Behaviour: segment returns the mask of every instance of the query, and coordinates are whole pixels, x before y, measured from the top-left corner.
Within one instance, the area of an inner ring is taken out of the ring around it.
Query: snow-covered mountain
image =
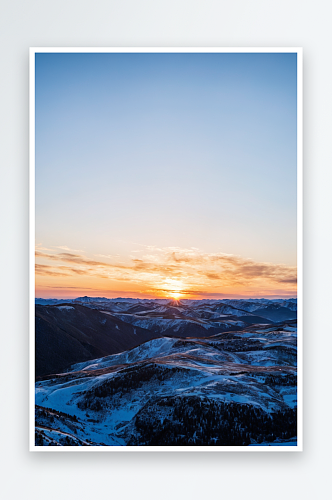
[[[143,342],[163,336],[172,336],[181,338],[192,337],[205,337],[228,331],[240,330],[254,324],[271,324],[296,318],[296,300],[271,301],[266,299],[242,300],[204,300],[200,301],[186,300],[179,301],[162,299],[110,299],[99,297],[81,297],[69,301],[36,299],[36,376],[44,375],[65,370],[70,364],[110,354],[115,354],[139,345]]]
[[[197,300],[187,299],[181,299],[180,301],[165,299],[117,298],[110,299],[103,297],[89,297],[85,296],[72,299],[50,299],[36,298],[35,303],[39,305],[55,305],[63,303],[75,303],[84,305],[88,307],[99,308],[106,306],[108,308],[119,308],[124,311],[136,306],[147,309],[152,309],[163,305],[194,309],[199,308],[213,308],[228,305],[232,308],[236,309],[240,311],[253,312],[258,309],[274,305],[277,307],[283,307],[293,311],[297,310],[297,298],[271,300],[262,298],[258,299],[216,299],[218,300],[210,299]]]
[[[280,301],[272,301],[264,299],[258,299],[250,301],[236,300],[230,301],[226,300],[212,301],[170,301],[162,306],[158,300],[133,303],[112,301],[103,304],[104,311],[109,312],[123,321],[159,334],[180,336],[205,335],[245,327],[249,324],[268,324],[297,318],[296,302]],[[209,333],[203,333],[204,329]]]
[[[65,372],[46,376],[36,381],[36,445],[103,446],[217,445],[296,445],[296,425],[297,389],[296,374],[297,344],[296,321],[290,320],[279,324],[248,324],[235,331],[223,331],[206,337],[177,338],[173,335],[152,339],[124,352],[75,363]],[[172,304],[165,310],[155,301],[157,306],[149,309],[150,319],[152,311],[161,316],[169,314],[171,308],[178,310],[180,314],[185,306]],[[71,309],[56,311],[57,315],[74,313]],[[103,312],[100,317],[120,319]],[[134,314],[126,313],[130,316],[139,316],[137,309]],[[197,311],[198,307],[190,303],[190,307]],[[210,311],[218,304],[209,304]],[[167,318],[155,316],[161,322]]]

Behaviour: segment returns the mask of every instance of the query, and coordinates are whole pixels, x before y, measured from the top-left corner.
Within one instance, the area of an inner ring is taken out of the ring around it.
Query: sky
[[[112,297],[166,297],[187,298],[296,297],[297,117],[297,94],[296,53],[272,53],[37,53],[35,80],[36,157],[35,164],[36,190],[36,296],[64,298],[84,295]]]

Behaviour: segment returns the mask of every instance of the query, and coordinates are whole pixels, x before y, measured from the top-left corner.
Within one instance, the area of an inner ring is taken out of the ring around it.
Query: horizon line
[[[71,298],[67,297],[63,298],[53,297],[46,298],[42,297],[35,297],[35,300],[66,300],[70,301],[75,300],[86,298],[96,299],[115,300],[121,299],[124,300],[158,300],[165,300],[174,301],[174,300],[178,302],[183,301],[187,301],[198,300],[196,301],[205,300],[266,300],[297,300],[297,295],[288,297],[280,296],[274,298],[264,297],[250,296],[246,296],[242,298],[229,298],[225,297],[221,298],[210,298],[210,297],[198,299],[193,298],[191,299],[185,298],[163,297],[146,298],[138,297],[121,297],[121,296],[109,298],[110,297],[94,296],[89,296],[85,295],[80,297]]]

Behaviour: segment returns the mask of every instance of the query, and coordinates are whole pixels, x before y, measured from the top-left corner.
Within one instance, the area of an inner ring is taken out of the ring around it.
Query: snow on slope
[[[176,424],[177,420],[170,412],[169,401],[174,401],[175,408],[184,401],[201,402],[198,407],[214,404],[222,411],[226,408],[245,409],[269,415],[290,411],[296,407],[296,334],[293,323],[282,328],[248,328],[242,332],[220,334],[208,338],[192,339],[160,338],[152,340],[126,352],[73,365],[68,373],[56,376],[36,383],[36,404],[62,412],[77,419],[76,435],[79,439],[101,445],[129,444],[134,439],[141,439],[152,418],[162,422],[171,418]],[[68,423],[56,427],[57,431],[68,432]],[[46,418],[40,425],[52,428]],[[53,431],[52,440],[57,435]]]
[[[201,320],[200,321],[192,319],[168,319],[161,317],[142,317],[137,315],[121,314],[114,314],[114,315],[123,321],[142,328],[150,330],[156,330],[159,332],[163,332],[169,329],[173,329],[174,332],[179,331],[180,328],[189,324],[197,324],[201,326],[206,329],[211,328],[211,323]]]

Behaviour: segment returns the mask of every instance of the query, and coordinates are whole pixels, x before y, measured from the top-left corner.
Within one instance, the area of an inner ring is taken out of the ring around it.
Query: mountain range
[[[84,297],[68,301],[36,299],[36,446],[236,446],[295,445],[297,430],[297,346],[296,299],[280,300],[255,299],[247,300],[174,300],[110,299]]]

